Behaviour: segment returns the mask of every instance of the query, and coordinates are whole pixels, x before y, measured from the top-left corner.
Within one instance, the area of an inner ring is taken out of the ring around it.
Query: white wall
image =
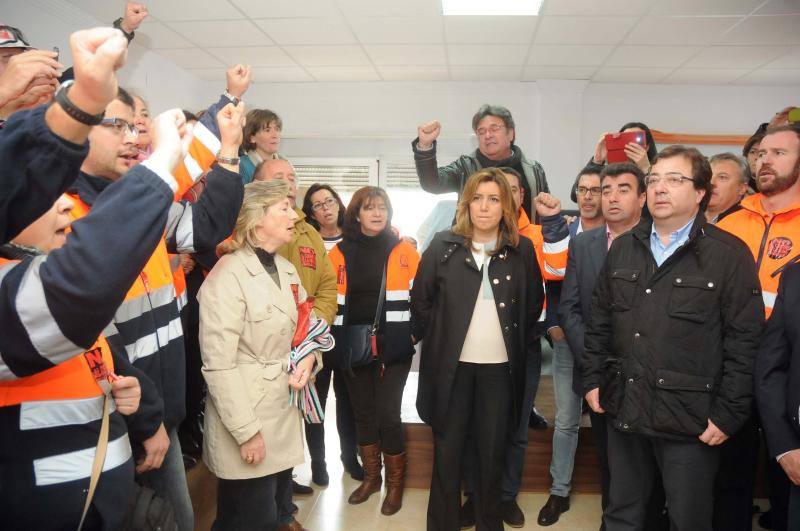
[[[250,105],[269,107],[279,113],[284,121],[284,142],[282,150],[288,157],[384,157],[412,162],[410,142],[415,136],[418,123],[437,118],[444,124],[439,151],[453,156],[476,148],[477,142],[470,128],[471,116],[484,101],[510,107],[516,121],[518,144],[528,156],[543,162],[552,190],[567,203],[574,176],[592,154],[596,141],[603,132],[617,129],[627,121],[641,121],[653,128],[666,132],[750,135],[756,127],[786,105],[800,103],[793,87],[641,85],[593,84],[581,81],[543,80],[536,83],[442,82],[306,83],[255,83],[246,99]],[[206,96],[213,99],[220,88],[217,83],[206,83]],[[701,150],[709,154],[736,147],[701,146]],[[442,164],[450,161],[440,158]]]
[[[145,98],[152,109],[157,110],[184,106],[199,107],[204,101],[205,86],[198,78],[138,44],[135,39],[129,48],[127,64],[118,72],[121,86],[139,93]],[[60,51],[60,62],[67,67],[73,65],[69,45],[69,35],[77,30],[100,26],[110,26],[112,20],[100,20],[83,12],[63,0],[2,0],[0,19],[3,23],[20,28],[32,46],[48,50],[57,45]],[[122,2],[109,1],[119,7],[120,17],[123,9]]]

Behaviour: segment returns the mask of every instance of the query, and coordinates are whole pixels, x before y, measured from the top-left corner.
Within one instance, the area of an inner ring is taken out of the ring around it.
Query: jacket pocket
[[[708,318],[710,309],[714,307],[714,302],[717,287],[714,281],[706,278],[693,276],[679,276],[673,279],[668,308],[670,317],[681,319],[695,323],[705,323]]]
[[[615,417],[619,412],[620,405],[623,398],[625,385],[625,380],[622,368],[622,363],[621,359],[614,357],[608,357],[603,363],[603,371],[599,389],[599,396],[600,404],[604,410]]]
[[[613,269],[611,273],[611,285],[612,289],[611,300],[611,309],[614,311],[626,311],[630,310],[633,304],[635,296],[635,292],[640,274],[640,270],[636,269]]]
[[[655,399],[653,403],[653,428],[657,431],[681,435],[698,436],[707,428],[712,399],[716,380],[712,377],[688,374],[666,369],[660,369],[656,371],[655,394]]]

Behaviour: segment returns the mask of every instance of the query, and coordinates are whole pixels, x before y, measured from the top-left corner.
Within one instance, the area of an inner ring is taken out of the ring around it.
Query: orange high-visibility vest
[[[47,370],[14,380],[0,381],[0,407],[18,405],[24,402],[40,401],[84,399],[104,395],[103,391],[97,382],[115,369],[110,347],[102,334],[92,347],[82,354],[74,357]],[[0,259],[0,265],[11,261],[4,259]]]
[[[765,211],[761,203],[762,194],[755,194],[740,201],[741,209],[728,215],[718,222],[717,227],[729,232],[745,242],[756,260],[765,308],[765,316],[769,318],[776,300],[781,273],[791,264],[800,261],[800,204],[796,203],[785,209],[770,214]]]

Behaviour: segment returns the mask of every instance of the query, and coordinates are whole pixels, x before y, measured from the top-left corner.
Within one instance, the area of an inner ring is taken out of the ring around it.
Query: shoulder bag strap
[[[384,266],[381,285],[379,295],[375,318],[373,323],[372,334],[376,334],[378,328],[380,323],[383,306],[386,294],[386,280],[387,268],[386,263]]]
[[[82,528],[93,498],[100,476],[102,472],[109,440],[109,412],[110,386],[108,391],[104,393],[103,408],[103,414],[99,438],[93,462],[88,492],[78,529],[80,531]]]

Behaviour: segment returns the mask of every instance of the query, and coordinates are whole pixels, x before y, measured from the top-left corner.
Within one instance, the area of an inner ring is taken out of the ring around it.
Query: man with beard
[[[718,223],[719,227],[737,236],[747,244],[756,260],[767,317],[771,314],[777,295],[777,290],[782,272],[791,264],[800,261],[800,185],[797,180],[800,167],[800,125],[787,125],[769,129],[761,142],[756,167],[756,180],[759,192],[742,200],[740,210],[729,215]],[[789,483],[782,467],[785,456],[770,447],[770,453],[777,461],[771,461],[769,478],[772,528],[777,531],[786,530]]]
[[[601,181],[600,172],[594,167],[587,166],[579,173],[571,192],[571,200],[579,205],[579,217],[569,224],[570,236],[574,237],[578,234],[602,226],[604,222],[603,212],[601,208]]]

